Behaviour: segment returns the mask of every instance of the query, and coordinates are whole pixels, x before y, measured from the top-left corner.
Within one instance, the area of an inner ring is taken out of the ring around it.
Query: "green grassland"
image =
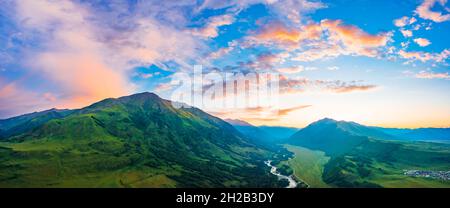
[[[449,145],[420,142],[399,142],[372,140],[368,140],[353,150],[345,154],[333,157],[325,166],[323,178],[326,183],[341,187],[406,187],[410,188],[417,187],[450,187],[450,181],[445,181],[437,179],[418,177],[413,177],[404,175],[404,170],[428,170],[437,171],[442,170],[447,171],[450,167],[450,150]]]
[[[331,187],[326,183],[322,180],[322,176],[324,165],[329,161],[329,157],[325,156],[325,153],[320,151],[315,151],[305,148],[296,146],[288,145],[284,145],[288,150],[294,153],[294,157],[287,161],[289,165],[293,170],[295,176],[300,179],[306,183],[312,188],[322,188]]]

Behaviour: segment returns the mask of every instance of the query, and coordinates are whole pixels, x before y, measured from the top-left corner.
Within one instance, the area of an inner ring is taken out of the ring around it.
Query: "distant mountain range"
[[[418,181],[411,182],[413,179],[403,176],[403,170],[411,169],[432,170],[442,170],[447,171],[450,166],[450,145],[444,144],[413,141],[398,141],[398,139],[404,140],[404,138],[388,134],[389,130],[373,127],[368,127],[352,122],[338,121],[326,118],[313,123],[302,129],[290,137],[288,141],[289,144],[301,146],[313,150],[325,152],[331,159],[326,165],[323,172],[323,180],[329,184],[340,187],[373,187],[392,186],[392,183],[402,187],[415,186],[423,187],[442,185],[435,181],[420,181],[424,179],[414,179]],[[445,186],[450,186],[450,181],[444,181]],[[403,179],[405,184],[397,183],[393,183]],[[432,132],[441,131],[437,129],[433,129]]]
[[[276,142],[281,143],[292,135],[300,129],[296,128],[276,126],[255,126],[245,121],[240,120],[236,119],[225,119],[225,121],[231,124],[239,131],[243,134],[250,138],[252,138],[256,141],[265,142],[263,141],[270,142]]]
[[[96,186],[107,187],[277,187],[279,183],[278,179],[268,172],[263,160],[270,158],[273,153],[243,135],[228,123],[196,108],[174,108],[170,101],[162,99],[153,93],[142,93],[115,99],[107,99],[78,110],[51,110],[29,114],[0,121],[3,140],[0,144],[0,187],[61,187],[70,186],[91,187]]]

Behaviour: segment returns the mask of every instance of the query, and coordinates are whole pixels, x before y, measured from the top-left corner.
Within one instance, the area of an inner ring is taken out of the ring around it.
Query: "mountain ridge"
[[[75,111],[62,118],[51,119],[36,127],[9,138],[0,144],[0,166],[8,166],[7,170],[0,174],[0,186],[13,187],[21,184],[33,187],[63,187],[68,183],[75,183],[84,186],[130,187],[276,187],[279,182],[276,177],[269,173],[263,161],[271,157],[273,153],[244,136],[228,123],[199,109],[190,107],[175,108],[171,101],[165,100],[152,93],[141,93],[117,98],[105,99]],[[99,183],[106,180],[108,184]],[[24,155],[17,159],[17,155]],[[76,181],[81,179],[85,182]]]

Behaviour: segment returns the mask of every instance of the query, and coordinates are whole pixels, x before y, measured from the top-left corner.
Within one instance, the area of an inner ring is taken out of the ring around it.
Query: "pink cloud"
[[[232,24],[234,20],[234,17],[230,14],[224,14],[226,15],[215,16],[209,19],[207,23],[204,27],[191,30],[191,32],[195,35],[196,35],[207,38],[213,38],[218,36],[218,33],[219,27]]]
[[[398,19],[394,20],[394,25],[398,27],[403,27],[407,25],[410,25],[416,22],[417,20],[416,18],[412,17],[410,18],[406,16],[404,16]]]
[[[415,51],[409,52],[402,50],[401,50],[398,52],[399,56],[405,59],[414,60],[418,60],[422,62],[432,61],[437,62],[443,62],[450,56],[450,52],[447,48],[440,53],[431,53],[419,51]]]
[[[431,43],[428,39],[422,38],[417,38],[413,40],[415,41],[413,42],[416,42],[419,46],[424,47],[425,47],[431,44]]]
[[[413,35],[412,31],[410,30],[408,30],[400,29],[400,31],[404,37],[412,37]]]
[[[418,6],[415,11],[421,18],[434,21],[435,22],[442,22],[450,20],[450,14],[444,14],[441,12],[434,11],[430,10],[436,5],[434,4],[439,3],[442,7],[443,5],[444,7],[447,2],[447,0],[424,0],[421,5]],[[448,12],[448,7],[447,10]]]

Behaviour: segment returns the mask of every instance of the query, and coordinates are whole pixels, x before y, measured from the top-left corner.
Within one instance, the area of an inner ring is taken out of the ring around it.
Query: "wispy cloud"
[[[430,71],[420,71],[419,73],[415,74],[416,79],[417,78],[424,79],[445,79],[449,80],[450,78],[450,76],[448,72],[442,73],[438,73]]]
[[[450,51],[446,49],[439,53],[433,53],[418,51],[413,51],[409,52],[402,50],[401,49],[398,53],[400,57],[405,59],[412,60],[417,60],[422,62],[426,62],[431,61],[439,63],[443,62],[447,60],[450,54]]]
[[[191,29],[193,30],[190,31],[195,35],[197,35],[206,38],[213,38],[218,36],[218,28],[222,26],[229,25],[233,23],[234,19],[233,15],[229,14],[224,14],[226,15],[221,15],[212,17],[208,19],[206,24],[204,27]]]

